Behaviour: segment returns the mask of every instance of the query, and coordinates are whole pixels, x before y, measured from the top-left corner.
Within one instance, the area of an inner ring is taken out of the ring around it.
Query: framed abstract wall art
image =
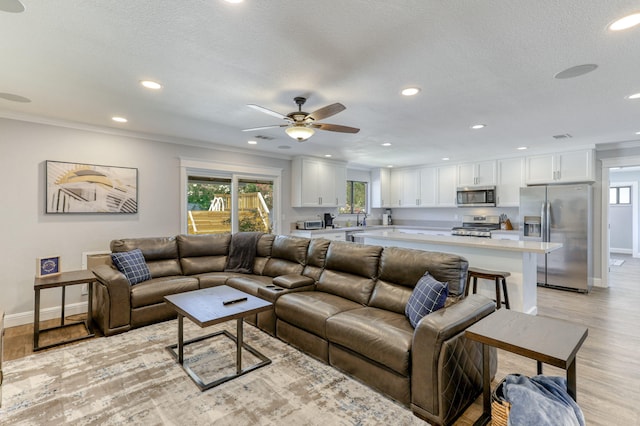
[[[137,187],[138,181],[138,170],[134,168],[107,166],[54,161],[46,161],[46,206],[45,213],[50,214],[83,213],[107,213],[130,214],[137,213],[138,195]]]

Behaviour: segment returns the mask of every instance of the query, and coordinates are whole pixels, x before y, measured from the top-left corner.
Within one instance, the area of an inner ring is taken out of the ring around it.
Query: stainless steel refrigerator
[[[592,233],[592,220],[593,210],[591,185],[584,184],[533,186],[520,188],[520,232],[521,240],[563,243],[563,248],[544,255],[538,254],[538,285],[582,292],[590,292],[593,282]]]

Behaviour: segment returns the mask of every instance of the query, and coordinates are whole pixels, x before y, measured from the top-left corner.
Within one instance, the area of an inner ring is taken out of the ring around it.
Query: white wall
[[[289,221],[294,220],[296,215],[290,207],[290,160],[255,156],[235,152],[186,146],[98,132],[25,122],[0,118],[0,192],[2,199],[0,206],[0,220],[3,243],[0,258],[0,305],[7,316],[6,327],[32,321],[34,298],[33,284],[36,257],[58,255],[62,256],[62,271],[82,268],[82,252],[108,250],[110,241],[114,238],[176,235],[180,232],[179,157],[195,158],[233,164],[254,165],[283,168],[282,180],[283,229],[287,229]],[[44,215],[45,184],[44,165],[45,160],[52,160],[139,168],[139,188],[138,213],[131,215],[104,214]],[[84,311],[87,296],[80,296],[80,286],[74,286],[67,289],[67,305],[80,306]],[[42,309],[60,306],[60,290],[42,291]]]

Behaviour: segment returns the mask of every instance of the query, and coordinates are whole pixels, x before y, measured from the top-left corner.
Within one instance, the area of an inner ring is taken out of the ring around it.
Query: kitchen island
[[[365,244],[402,247],[431,251],[437,251],[456,254],[465,257],[469,262],[470,266],[487,269],[510,272],[511,276],[507,280],[511,309],[530,314],[537,314],[537,255],[545,254],[561,248],[563,244],[526,241],[502,240],[476,237],[412,234],[395,231],[372,230],[358,235],[358,239]],[[495,300],[495,285],[480,281],[478,287],[478,292]]]

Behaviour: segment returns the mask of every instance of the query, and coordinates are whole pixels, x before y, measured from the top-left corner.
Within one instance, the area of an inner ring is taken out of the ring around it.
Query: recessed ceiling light
[[[113,118],[112,116],[112,120],[119,123],[125,123],[129,121],[126,118],[118,116],[114,116]]]
[[[618,31],[627,29],[640,24],[640,13],[636,13],[624,17],[616,21],[609,25],[609,29],[613,31]]]
[[[588,73],[593,71],[599,67],[595,64],[582,64],[584,65],[579,65],[571,67],[560,72],[554,75],[554,78],[559,79],[567,79],[577,77]]]
[[[17,102],[26,103],[30,103],[31,101],[30,99],[22,96],[9,93],[0,93],[0,98],[10,101]]]
[[[481,129],[486,127],[486,125],[484,124],[477,124],[470,126],[472,130],[473,129]]]
[[[526,146],[521,146],[516,149],[518,150],[526,150],[529,148]]]
[[[401,94],[405,96],[413,96],[417,94],[421,91],[421,89],[417,87],[408,87],[410,88],[406,88],[401,91]]]
[[[387,165],[387,168],[393,168],[393,165]]]
[[[632,100],[635,99],[640,99],[640,93],[636,93],[631,95],[630,95],[625,98],[630,99]]]
[[[330,154],[325,154],[324,157],[329,158],[333,156]]]
[[[637,135],[640,135],[640,131],[634,133]]]
[[[20,13],[25,11],[25,8],[23,4],[18,0],[0,0],[0,11],[2,11],[12,13]]]
[[[386,143],[382,143],[381,145],[387,147],[392,145],[391,143],[387,142]]]
[[[448,157],[443,157],[442,160],[444,161],[448,161],[451,159]]]
[[[158,90],[162,88],[163,87],[162,84],[159,83],[151,80],[143,80],[139,82],[143,87],[154,90]]]
[[[226,2],[234,4],[240,3],[244,1],[245,0],[223,0]]]
[[[257,145],[257,141],[253,140],[249,140],[248,143],[248,144],[253,145]]]

